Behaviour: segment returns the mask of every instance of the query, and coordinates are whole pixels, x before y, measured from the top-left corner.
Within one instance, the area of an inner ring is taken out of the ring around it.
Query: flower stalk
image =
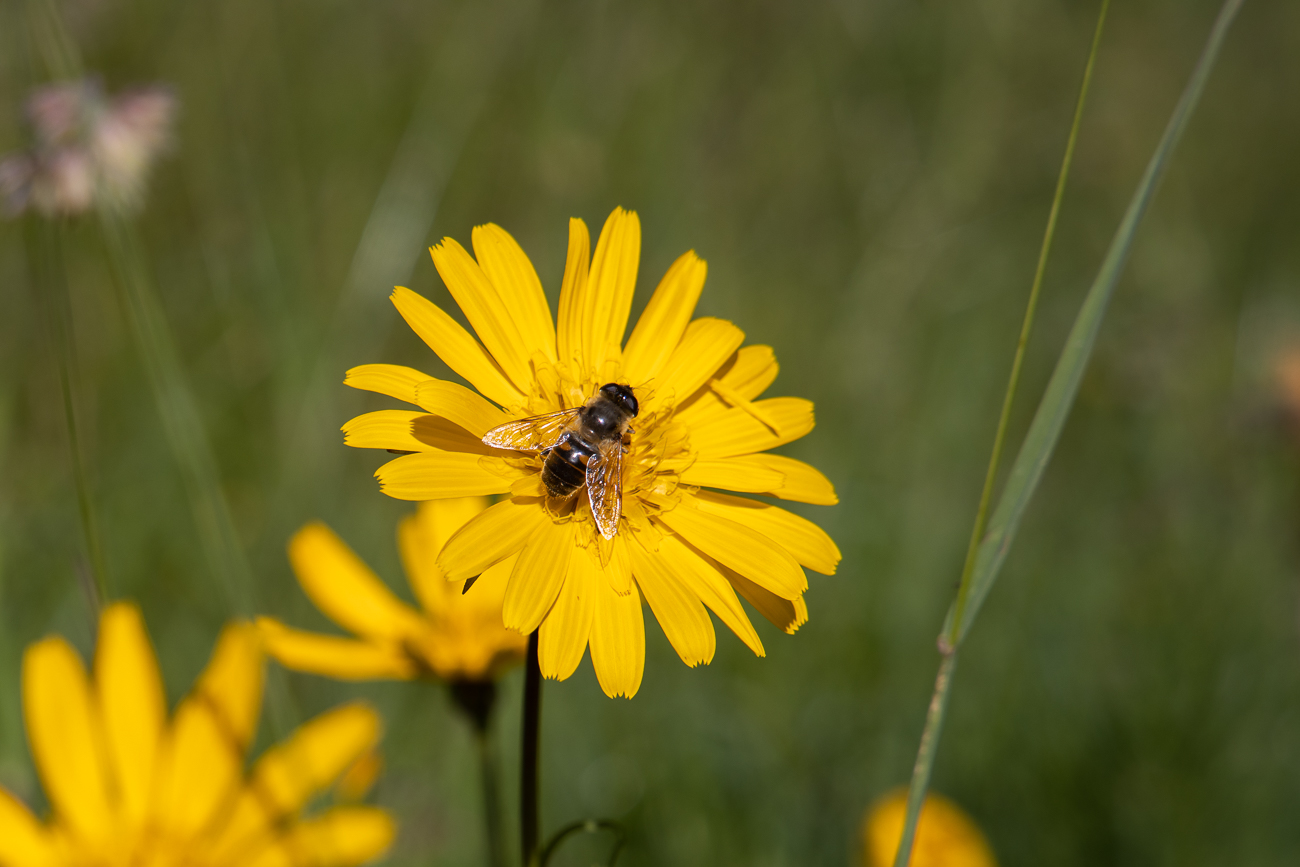
[[[539,812],[538,793],[542,679],[539,661],[538,630],[530,633],[525,668],[522,738],[521,787],[521,827],[522,861],[524,867],[536,867],[539,863]]]

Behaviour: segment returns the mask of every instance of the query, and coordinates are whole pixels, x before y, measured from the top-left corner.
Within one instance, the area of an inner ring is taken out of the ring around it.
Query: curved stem
[[[535,867],[538,863],[539,816],[538,803],[539,752],[542,682],[538,654],[538,632],[534,631],[529,638],[525,676],[522,737],[521,789],[521,827],[522,859],[524,867]]]

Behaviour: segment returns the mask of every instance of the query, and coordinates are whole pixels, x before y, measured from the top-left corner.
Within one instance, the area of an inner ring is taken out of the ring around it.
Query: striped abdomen
[[[541,475],[542,480],[549,493],[553,496],[563,498],[571,495],[585,484],[587,463],[596,455],[596,451],[579,440],[570,433],[566,433],[546,455]]]

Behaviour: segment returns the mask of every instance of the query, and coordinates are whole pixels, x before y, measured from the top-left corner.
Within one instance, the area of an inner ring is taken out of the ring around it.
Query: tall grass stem
[[[539,802],[538,798],[542,676],[540,670],[538,651],[539,634],[536,630],[529,637],[525,670],[522,735],[521,785],[520,789],[522,862],[525,867],[535,867],[539,862]]]

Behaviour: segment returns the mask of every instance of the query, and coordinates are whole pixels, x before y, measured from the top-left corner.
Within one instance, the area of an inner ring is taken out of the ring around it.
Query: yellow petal
[[[354,702],[330,710],[301,725],[283,742],[267,750],[254,766],[251,773],[251,786],[257,792],[272,815],[287,816],[296,813],[310,798],[330,785],[361,756],[375,746],[380,736],[380,722],[377,713],[366,703]]]
[[[612,542],[611,555],[604,569],[605,576],[611,586],[619,596],[628,595],[632,588],[631,569],[628,551],[628,543],[625,535],[617,535]]]
[[[590,642],[592,664],[603,691],[611,698],[622,696],[630,699],[638,692],[643,676],[645,656],[644,624],[640,594],[634,583],[627,595],[619,595],[606,583],[598,583],[595,595],[596,608],[593,614]]]
[[[95,682],[104,723],[107,752],[117,785],[123,816],[133,822],[143,821],[148,807],[159,747],[166,721],[166,700],[157,661],[139,610],[134,604],[116,603],[106,608],[100,618],[100,629],[95,660]]]
[[[498,364],[476,340],[447,314],[431,302],[409,289],[397,287],[391,297],[399,312],[421,339],[454,371],[465,379],[486,397],[503,406],[513,406],[523,403],[524,395],[510,380]]]
[[[52,836],[33,815],[28,808],[4,789],[0,787],[0,863],[8,867],[53,867],[58,863],[55,843]]]
[[[160,767],[152,811],[170,832],[179,836],[190,836],[206,829],[238,793],[242,773],[244,744],[224,726],[217,710],[210,705],[204,692],[196,691],[181,702],[160,753]]]
[[[227,625],[223,630],[210,659],[194,688],[194,693],[202,696],[203,703],[215,714],[222,728],[242,749],[246,749],[256,730],[263,695],[264,665],[260,636],[252,623],[238,622]]]
[[[501,452],[483,443],[481,439],[452,421],[436,415],[422,414],[411,422],[411,436],[423,446],[420,450],[432,449],[448,452],[455,452],[488,456],[501,456]]]
[[[754,400],[766,390],[776,378],[779,370],[772,347],[764,345],[752,345],[739,349],[728,364],[722,368],[719,380],[733,393],[747,400]],[[692,425],[698,424],[714,415],[729,409],[732,405],[710,389],[692,396],[686,395],[680,396],[684,402],[677,412],[678,419]]]
[[[543,522],[551,523],[539,502],[505,500],[490,507],[471,520],[449,540],[438,557],[437,564],[450,581],[461,581],[480,574],[491,566],[520,551],[533,533]]]
[[[690,426],[691,444],[702,458],[718,458],[742,455],[768,450],[802,437],[814,428],[813,404],[809,401],[797,398],[772,398],[753,403],[764,416],[777,426],[776,432],[744,408],[733,408],[712,416],[704,422]]]
[[[760,658],[766,655],[758,635],[743,608],[732,586],[713,564],[691,549],[675,536],[668,535],[661,540],[656,554],[664,560],[667,569],[711,610]]]
[[[780,596],[792,599],[807,590],[807,578],[793,556],[782,547],[756,530],[710,511],[693,507],[692,498],[684,498],[681,505],[658,517],[692,546]]]
[[[399,410],[382,410],[364,414],[350,419],[343,427],[345,445],[356,448],[367,448],[390,449],[396,451],[422,452],[432,450],[430,445],[415,437],[414,428],[416,420],[427,417],[426,412]]]
[[[319,815],[292,825],[278,845],[291,855],[289,864],[299,867],[352,867],[370,862],[380,857],[389,849],[396,834],[396,823],[386,811],[372,807],[345,806],[333,808]],[[255,860],[247,867],[277,867],[281,862],[272,859],[278,856],[271,855],[269,860]]]
[[[508,416],[477,393],[455,383],[434,379],[427,379],[417,386],[417,403],[428,412],[445,418],[480,438],[489,430],[510,420]]]
[[[560,680],[567,679],[577,668],[587,647],[595,604],[594,596],[598,584],[606,581],[597,563],[587,551],[575,546],[570,560],[569,569],[555,604],[540,626],[538,647],[540,668],[544,677]]]
[[[271,618],[259,617],[256,623],[263,636],[267,652],[288,668],[343,680],[411,679],[419,673],[415,664],[394,645],[385,645],[313,633],[290,628]]]
[[[489,470],[495,459],[481,455],[453,452],[432,451],[400,457],[381,466],[376,473],[382,492],[391,497],[404,500],[426,500],[505,493],[509,491],[514,478]]]
[[[478,264],[460,244],[451,238],[444,238],[441,244],[430,248],[434,263],[445,284],[484,346],[520,392],[529,390],[533,377],[529,361],[531,350],[517,326],[511,309]]]
[[[640,223],[636,213],[615,208],[604,225],[593,256],[585,293],[580,301],[582,332],[581,348],[582,359],[589,371],[598,371],[606,359],[621,357],[621,347],[633,296],[639,263],[641,236]]]
[[[766,454],[754,454],[730,459],[748,466],[761,467],[780,473],[783,478],[778,487],[764,491],[782,499],[818,505],[834,505],[839,502],[833,485],[822,473],[807,463],[780,455]]]
[[[530,260],[512,236],[494,223],[473,229],[472,240],[475,255],[480,265],[513,315],[514,320],[529,350],[542,352],[551,362],[556,360],[556,337],[555,328],[541,282]]]
[[[289,558],[300,585],[320,610],[341,626],[361,636],[397,644],[423,629],[423,621],[415,611],[396,597],[356,554],[325,523],[313,522],[300,529],[291,539],[288,546]]]
[[[637,584],[668,639],[684,663],[692,667],[710,662],[716,649],[716,638],[711,620],[698,596],[685,586],[667,567],[656,552],[649,551],[637,540],[629,544],[633,575]]]
[[[735,491],[758,493],[770,492],[782,486],[785,477],[775,470],[763,466],[752,459],[759,456],[742,456],[741,457],[707,460],[698,460],[682,473],[680,479],[682,483],[694,486],[718,488]]]
[[[767,503],[713,492],[701,491],[695,499],[699,509],[731,520],[752,528],[790,552],[800,564],[823,574],[834,574],[841,557],[840,551],[828,534],[814,523],[783,509]]]
[[[431,377],[414,368],[388,364],[366,364],[349,369],[345,375],[344,384],[351,387],[387,395],[411,404],[417,404],[416,395],[416,386]]]
[[[487,507],[486,498],[470,497],[421,502],[416,513],[403,519],[398,530],[399,547],[409,582],[415,594],[426,611],[437,614],[445,610],[452,594],[459,593],[459,587],[448,581],[436,562],[438,555],[451,536]]]
[[[557,352],[560,361],[567,363],[579,358],[582,351],[583,300],[586,296],[590,255],[589,231],[582,219],[570,218],[568,250],[557,315]]]
[[[710,561],[737,591],[744,598],[770,622],[788,634],[794,634],[808,619],[808,611],[802,595],[792,600],[781,597],[763,588],[736,572],[711,559]]]
[[[731,322],[706,316],[690,323],[676,348],[651,385],[656,395],[683,401],[705,385],[733,355],[743,342],[744,333]]]
[[[540,524],[528,538],[511,573],[504,600],[503,621],[506,627],[526,635],[537,629],[552,607],[562,587],[572,558],[577,548],[574,539],[576,523],[557,524],[547,519]]]
[[[48,799],[61,823],[83,839],[94,840],[111,830],[113,817],[109,796],[109,778],[102,746],[103,730],[81,659],[66,641],[58,637],[51,637],[30,645],[24,654],[22,684],[24,718],[33,757]]]
[[[657,375],[679,344],[690,320],[705,282],[708,267],[692,250],[681,256],[668,270],[638,321],[624,351],[624,373],[628,381],[634,384],[643,384]]]

